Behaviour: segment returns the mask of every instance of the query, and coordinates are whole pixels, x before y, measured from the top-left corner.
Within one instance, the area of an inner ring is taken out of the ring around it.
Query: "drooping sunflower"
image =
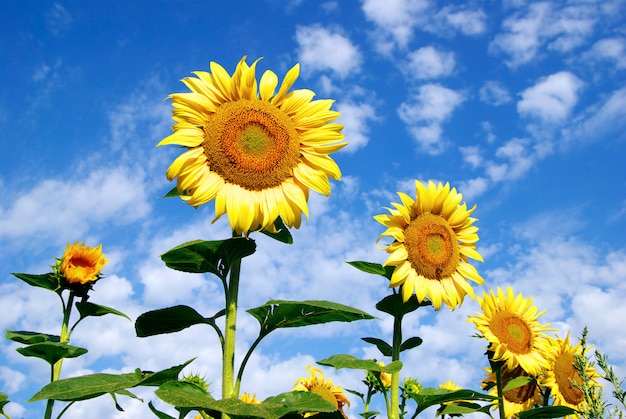
[[[527,299],[520,293],[516,297],[512,288],[508,287],[505,295],[502,289],[497,287],[497,296],[491,288],[489,294],[483,292],[483,297],[477,298],[483,313],[477,313],[477,316],[469,316],[468,320],[474,323],[476,328],[489,343],[488,351],[492,353],[491,357],[492,361],[505,361],[507,369],[514,370],[518,365],[531,376],[539,376],[548,366],[547,358],[549,349],[549,342],[546,332],[550,331],[549,324],[542,325],[537,320],[545,311],[539,312],[537,307],[532,304],[532,297]]]
[[[341,124],[331,123],[341,114],[331,109],[334,100],[312,100],[316,93],[306,89],[289,91],[299,75],[298,63],[289,70],[277,91],[278,77],[270,70],[265,71],[258,82],[255,73],[258,60],[248,66],[245,55],[238,64],[232,76],[216,62],[210,62],[211,72],[195,72],[196,77],[189,77],[181,80],[192,92],[172,94],[174,132],[157,145],[176,144],[188,149],[173,161],[165,174],[169,180],[177,179],[177,189],[181,198],[194,208],[215,200],[215,221],[226,213],[233,231],[239,234],[262,229],[274,230],[274,223],[279,216],[288,227],[300,227],[302,212],[308,217],[308,191],[312,189],[328,197],[331,192],[329,178],[340,180],[341,170],[329,155],[345,146]]]
[[[436,185],[430,180],[427,186],[416,180],[416,200],[403,193],[398,193],[401,203],[392,203],[393,208],[386,208],[390,213],[374,216],[376,220],[387,227],[378,240],[386,236],[395,240],[384,249],[390,254],[384,266],[395,266],[389,286],[394,287],[401,286],[403,300],[407,301],[414,292],[421,303],[427,297],[438,311],[444,302],[450,309],[454,309],[462,303],[464,296],[468,294],[474,299],[474,291],[467,278],[481,285],[484,281],[478,273],[475,267],[468,263],[469,258],[484,261],[476,249],[478,227],[473,225],[477,219],[470,217],[476,208],[467,209],[466,203],[460,204],[462,196],[455,188],[451,189],[449,183]]]
[[[89,247],[82,243],[75,242],[74,244],[68,244],[64,252],[60,265],[60,272],[69,284],[86,284],[97,281],[100,278],[102,269],[108,261],[102,252],[102,245],[94,247]]]
[[[331,379],[325,380],[323,372],[319,369],[310,365],[306,368],[311,376],[298,379],[292,391],[305,391],[317,394],[326,400],[335,404],[344,417],[347,417],[343,410],[344,405],[350,405],[349,401],[343,392],[342,386],[334,386]],[[303,415],[307,417],[313,416],[316,413],[310,413]]]
[[[575,355],[579,355],[586,356],[586,352],[591,348],[585,348],[585,354],[579,341],[574,347],[570,343],[570,334],[568,333],[565,339],[558,337],[555,339],[550,338],[550,344],[551,348],[548,359],[550,365],[544,376],[543,385],[551,389],[551,395],[554,399],[554,405],[565,406],[577,409],[583,408],[586,404],[584,396],[580,389],[576,388],[573,383],[579,386],[583,385],[580,372],[573,366],[576,362]],[[586,372],[590,386],[597,386],[597,379],[599,375],[593,366],[587,364]]]
[[[542,404],[543,400],[543,395],[540,387],[537,381],[533,379],[526,384],[503,392],[504,409],[506,418],[513,418],[516,414]],[[529,374],[519,366],[512,369],[502,366],[502,379],[504,388],[512,380],[518,377],[529,377]],[[490,388],[489,394],[497,397],[496,374],[487,367],[487,377],[483,382],[483,388]],[[497,408],[497,404],[493,407]]]

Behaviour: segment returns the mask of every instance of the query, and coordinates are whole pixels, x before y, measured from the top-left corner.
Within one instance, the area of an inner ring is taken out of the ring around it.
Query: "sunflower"
[[[536,380],[533,379],[526,384],[503,392],[503,397],[505,416],[510,418],[523,411],[531,409],[537,405],[541,405],[543,401],[543,397],[541,389]],[[516,378],[530,376],[520,366],[510,369],[503,365],[502,370],[502,375],[503,387],[506,387],[507,383]],[[494,372],[487,368],[488,372],[488,376],[483,382],[483,388],[491,388],[489,395],[497,396],[496,377]]]
[[[490,344],[488,350],[493,361],[505,361],[507,369],[513,370],[518,366],[532,376],[538,376],[549,366],[546,358],[549,347],[549,341],[545,332],[552,330],[547,325],[542,325],[537,320],[545,311],[539,312],[536,306],[532,305],[532,298],[525,299],[521,293],[515,296],[512,288],[508,286],[505,297],[503,290],[497,287],[497,296],[491,288],[489,294],[483,292],[483,298],[477,297],[483,313],[476,316],[469,316],[468,321],[473,322],[480,333]]]
[[[161,141],[158,145],[176,144],[188,149],[175,159],[165,173],[169,180],[177,179],[177,191],[181,198],[194,208],[215,200],[215,221],[227,212],[231,228],[239,234],[262,229],[274,231],[274,223],[279,216],[287,226],[299,228],[302,213],[308,216],[308,196],[309,188],[327,196],[331,192],[329,178],[340,180],[341,172],[337,165],[328,155],[346,146],[340,123],[331,123],[341,114],[331,109],[334,100],[313,100],[315,93],[306,89],[289,91],[299,75],[299,65],[290,68],[277,92],[278,79],[275,73],[269,70],[264,72],[258,83],[255,74],[257,61],[248,66],[245,55],[238,64],[232,76],[219,64],[212,62],[210,66],[212,72],[194,72],[196,76],[181,80],[192,92],[171,94],[174,124],[172,134]]]
[[[102,245],[95,247],[88,247],[83,243],[74,242],[75,244],[68,244],[61,259],[60,272],[69,284],[86,284],[94,282],[100,278],[102,268],[108,261],[102,253]]]
[[[242,401],[249,404],[260,404],[261,402],[257,399],[256,394],[251,395],[248,393],[243,393],[240,399]]]
[[[551,395],[554,399],[554,405],[566,406],[578,409],[583,408],[586,404],[584,396],[581,390],[575,387],[574,383],[578,386],[582,385],[581,373],[573,366],[576,362],[576,355],[587,356],[583,351],[579,341],[574,347],[570,343],[570,334],[568,333],[565,339],[558,337],[555,339],[550,339],[551,350],[548,358],[550,365],[543,379],[543,384],[547,387],[551,389]],[[593,367],[588,364],[585,372],[590,381],[589,382],[592,386],[597,385],[597,379],[599,376]],[[584,352],[590,348],[586,347]]]
[[[310,365],[307,368],[311,377],[305,378],[299,378],[296,383],[292,391],[305,391],[317,394],[321,396],[326,400],[335,404],[343,416],[347,418],[347,417],[343,410],[344,405],[350,405],[349,401],[343,392],[342,386],[334,386],[331,379],[326,380],[321,370]],[[305,417],[310,417],[316,413],[305,414]]]
[[[476,250],[477,234],[478,228],[472,224],[477,220],[471,216],[476,206],[468,210],[465,203],[460,205],[463,196],[447,183],[435,185],[431,180],[427,186],[416,180],[416,200],[403,193],[398,193],[402,203],[392,203],[394,208],[386,208],[390,213],[373,217],[387,228],[377,240],[387,235],[395,240],[384,249],[390,254],[384,266],[395,266],[389,287],[402,286],[402,297],[405,302],[415,293],[421,303],[427,296],[437,311],[443,302],[452,310],[462,303],[464,297],[467,293],[474,299],[474,291],[467,278],[481,285],[484,281],[473,265],[468,263],[468,258],[483,261],[482,257]]]

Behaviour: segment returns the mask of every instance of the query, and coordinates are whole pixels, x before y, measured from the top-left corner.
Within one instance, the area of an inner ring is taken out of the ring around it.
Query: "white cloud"
[[[507,88],[501,83],[495,81],[489,80],[491,81],[486,81],[480,89],[479,93],[480,97],[480,100],[490,105],[499,106],[507,103],[511,101],[511,97],[509,92]]]
[[[72,17],[62,5],[56,2],[45,14],[45,22],[48,28],[53,35],[57,36],[69,30],[73,21]]]
[[[14,393],[21,389],[26,380],[26,376],[19,371],[0,365],[0,380],[4,383],[2,387],[8,394]]]
[[[446,6],[441,9],[425,20],[424,30],[446,37],[458,33],[473,36],[485,33],[487,16],[481,9],[470,9],[465,6]]]
[[[407,69],[409,77],[417,79],[431,79],[448,76],[453,73],[455,65],[455,60],[454,53],[440,51],[431,46],[427,46],[419,49],[408,54],[408,61]]]
[[[464,96],[460,93],[437,84],[428,84],[420,87],[406,102],[402,103],[398,109],[398,113],[401,119],[406,123],[409,130],[421,150],[430,154],[440,154],[445,148],[441,125],[450,118],[455,109],[464,101]]]
[[[483,177],[479,177],[471,179],[464,181],[460,181],[458,189],[468,201],[474,200],[488,190],[490,184],[489,180]]]
[[[526,9],[517,12],[503,21],[502,26],[503,31],[496,36],[490,46],[491,52],[502,52],[510,57],[506,62],[508,66],[515,67],[527,63],[536,58],[543,48],[563,53],[568,52],[583,44],[591,34],[601,12],[593,5],[580,4],[558,8],[552,3],[547,2],[529,3]]]
[[[626,43],[624,38],[619,38],[607,38],[597,41],[592,47],[588,53],[591,58],[600,61],[613,61],[618,70],[626,69]]]
[[[460,147],[459,150],[461,152],[464,162],[468,163],[473,168],[477,168],[482,164],[483,160],[479,147],[475,146],[466,146],[464,147]]]
[[[98,168],[90,173],[67,180],[45,180],[35,185],[27,192],[20,194],[6,207],[0,207],[0,239],[18,242],[31,239],[35,237],[52,239],[58,243],[73,241],[86,234],[93,225],[101,226],[105,224],[123,224],[135,221],[146,215],[151,209],[144,186],[144,174],[142,170],[123,167]]]
[[[518,102],[517,107],[518,112],[523,116],[528,116],[533,117],[545,122],[559,123],[564,121],[569,115],[571,110],[576,104],[578,100],[578,92],[583,87],[583,82],[570,72],[563,71],[541,79],[533,86],[525,90],[521,93],[522,99]]]
[[[380,46],[388,43],[384,38],[391,37],[393,43],[404,49],[413,35],[414,26],[421,21],[421,17],[430,5],[428,0],[389,0],[384,2],[377,0],[362,0],[362,8],[365,15],[368,20],[373,21],[382,32],[381,39],[376,39]]]
[[[344,124],[343,132],[345,139],[350,144],[344,150],[348,152],[353,152],[366,146],[369,141],[369,129],[368,122],[376,120],[377,116],[374,107],[368,103],[362,103],[358,104],[351,101],[347,101],[338,103],[337,108],[341,115],[337,121],[339,123]]]
[[[296,29],[296,38],[298,45],[298,58],[303,67],[304,73],[311,73],[317,71],[325,71],[329,70],[338,77],[345,78],[355,73],[359,72],[362,60],[361,54],[357,46],[352,43],[349,38],[337,30],[333,30],[317,25],[311,26],[301,26]]]

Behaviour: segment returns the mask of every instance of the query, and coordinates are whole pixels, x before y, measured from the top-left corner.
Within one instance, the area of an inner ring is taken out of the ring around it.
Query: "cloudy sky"
[[[310,218],[294,235],[295,245],[283,245],[257,235],[258,253],[244,261],[240,300],[242,309],[258,306],[269,299],[327,299],[375,313],[374,304],[388,293],[384,279],[357,272],[344,262],[353,260],[384,261],[387,254],[374,243],[384,228],[373,219],[402,191],[414,195],[413,180],[451,182],[476,209],[480,239],[478,247],[486,262],[477,266],[486,283],[477,292],[510,285],[547,311],[540,320],[576,337],[587,324],[591,341],[611,359],[621,377],[626,376],[626,304],[626,170],[626,33],[624,0],[477,1],[393,0],[92,1],[39,2],[10,0],[0,3],[0,130],[0,328],[59,333],[60,303],[50,292],[34,290],[9,274],[13,272],[45,273],[69,242],[101,243],[110,262],[90,301],[118,308],[134,320],[141,312],[183,303],[210,317],[221,307],[221,285],[214,277],[178,273],[165,268],[158,255],[184,241],[230,237],[225,218],[214,225],[212,204],[195,210],[176,199],[161,198],[171,187],[163,173],[178,152],[175,147],[155,148],[156,143],[171,132],[171,107],[166,95],[187,90],[179,80],[218,61],[231,73],[243,55],[282,76],[294,63],[301,63],[301,76],[294,87],[313,89],[319,98],[335,98],[349,146],[333,156],[344,173],[328,198],[310,194]],[[86,356],[65,362],[63,375],[162,369],[198,357],[190,368],[213,382],[211,389],[220,394],[218,343],[210,329],[196,326],[176,335],[136,339],[132,322],[111,316],[87,319],[74,333],[72,343],[90,349]],[[391,337],[391,322],[381,313],[378,320],[276,332],[260,345],[245,374],[242,390],[264,397],[290,390],[307,365],[338,352],[363,358],[377,356],[375,349],[359,339],[366,336]],[[469,298],[458,311],[423,309],[407,319],[405,334],[422,336],[425,344],[405,355],[405,373],[432,387],[446,380],[477,390],[487,363],[468,317],[480,308]],[[14,343],[0,343],[0,391],[11,395],[7,410],[16,418],[40,418],[44,403],[25,402],[49,377],[44,362],[19,356]],[[97,408],[102,417],[118,417],[111,399],[103,398],[73,406],[63,417],[80,418]],[[138,391],[146,403],[123,399],[124,418],[147,418],[147,401],[156,399],[151,389]],[[243,313],[238,321],[240,352],[257,336],[256,322]],[[324,369],[335,384],[359,390],[360,374]],[[361,413],[361,405],[352,396],[351,418]]]

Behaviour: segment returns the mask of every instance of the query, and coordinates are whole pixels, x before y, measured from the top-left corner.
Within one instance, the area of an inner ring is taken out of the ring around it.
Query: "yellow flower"
[[[459,205],[463,196],[447,183],[436,185],[429,180],[428,187],[416,180],[416,200],[403,193],[398,193],[402,203],[392,203],[394,208],[386,208],[390,214],[376,215],[375,219],[388,228],[378,239],[387,236],[395,240],[384,249],[390,254],[384,266],[395,266],[390,283],[390,287],[402,286],[402,296],[404,301],[408,300],[414,292],[421,303],[427,296],[437,311],[443,302],[452,310],[462,303],[464,296],[468,294],[474,299],[474,290],[465,278],[481,284],[485,281],[468,261],[468,257],[482,262],[482,257],[476,250],[477,234],[478,228],[472,224],[477,220],[471,216],[476,206],[468,210],[465,203]]]
[[[506,361],[506,367],[511,370],[519,366],[531,376],[539,376],[548,365],[546,358],[549,347],[549,342],[545,333],[550,330],[549,324],[543,325],[536,320],[546,311],[539,312],[536,306],[532,306],[532,297],[526,300],[521,293],[515,296],[512,288],[508,286],[505,297],[503,290],[497,287],[497,296],[491,288],[489,294],[483,292],[483,298],[477,297],[483,313],[476,316],[469,316],[468,320],[474,323],[476,328],[490,344],[488,350],[493,352],[492,361]]]
[[[381,382],[385,388],[389,388],[391,385],[392,380],[392,376],[390,373],[384,372],[380,372],[380,374],[379,378]],[[380,366],[384,366],[384,362],[380,361],[379,364]]]
[[[440,384],[439,388],[453,391],[463,390],[461,389],[463,388],[457,385],[452,381],[447,381],[444,383]]]
[[[565,406],[580,409],[586,405],[583,393],[571,383],[573,382],[580,386],[582,383],[580,372],[575,369],[575,354],[585,356],[579,341],[574,347],[570,343],[570,334],[568,333],[565,339],[558,337],[555,339],[550,339],[551,350],[548,358],[550,365],[544,377],[543,384],[547,387],[551,389],[551,395],[554,399],[554,405]],[[598,385],[596,380],[599,376],[593,367],[588,365],[586,372],[591,381],[590,385]],[[589,348],[587,346],[585,353]]]
[[[257,84],[255,72],[258,60],[249,66],[244,55],[232,76],[219,64],[212,62],[210,66],[212,72],[195,72],[196,77],[191,77],[181,80],[192,92],[172,94],[174,132],[157,145],[177,144],[188,149],[175,159],[166,172],[168,180],[177,179],[177,189],[182,199],[196,208],[215,199],[215,221],[226,212],[232,229],[239,234],[262,229],[274,230],[274,222],[280,216],[287,226],[299,228],[302,214],[308,215],[308,196],[309,188],[327,196],[331,193],[329,177],[339,180],[342,172],[328,155],[344,147],[342,125],[331,122],[339,116],[339,112],[330,110],[334,100],[313,100],[315,93],[306,89],[289,91],[299,75],[299,64],[289,70],[277,92],[278,79],[275,73],[269,70],[264,72]]]
[[[261,402],[256,398],[256,394],[253,394],[252,396],[248,393],[243,393],[241,397],[240,396],[240,400],[246,403],[253,404],[260,404]]]
[[[503,392],[504,409],[506,418],[511,418],[523,411],[531,409],[537,405],[541,405],[543,401],[543,397],[540,387],[535,379],[526,384]],[[506,387],[507,383],[513,379],[522,376],[527,377],[530,375],[520,367],[509,369],[504,365],[502,368],[502,375],[503,387]],[[488,376],[483,382],[485,387],[491,385],[490,395],[497,396],[496,375],[488,367]],[[493,408],[497,408],[497,401]]]
[[[102,253],[102,245],[95,247],[88,247],[83,243],[75,242],[74,245],[68,243],[61,261],[60,272],[69,283],[79,284],[85,284],[96,281],[99,279],[102,268],[108,261]]]
[[[331,379],[326,380],[321,370],[310,365],[307,368],[310,375],[308,378],[299,378],[296,383],[292,391],[305,391],[317,394],[321,396],[326,400],[335,404],[344,417],[347,417],[343,410],[344,405],[350,405],[349,401],[343,392],[342,386],[334,386]],[[304,416],[309,417],[316,413],[309,413]]]

